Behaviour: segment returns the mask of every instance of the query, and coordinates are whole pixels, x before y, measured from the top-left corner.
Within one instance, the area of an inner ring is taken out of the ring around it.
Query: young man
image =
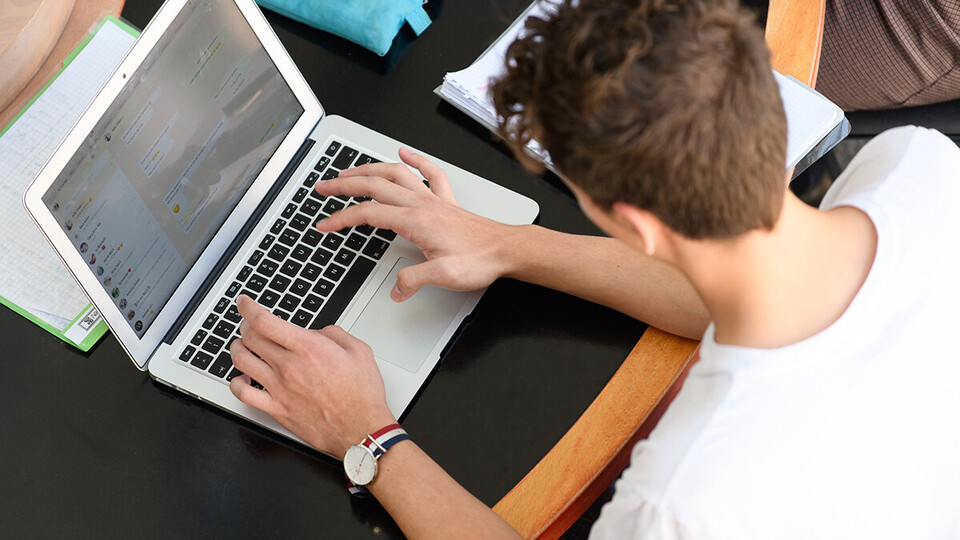
[[[316,186],[323,195],[369,196],[376,199],[331,216],[318,227],[329,232],[363,223],[396,230],[422,248],[429,261],[401,271],[392,298],[402,302],[425,284],[471,290],[505,275],[556,288],[613,307],[679,334],[704,336],[701,358],[651,437],[634,448],[633,459],[591,534],[603,538],[957,538],[960,527],[960,361],[948,339],[955,327],[960,288],[953,274],[960,259],[960,214],[953,208],[960,199],[960,151],[940,134],[906,127],[883,134],[864,148],[826,197],[820,211],[806,206],[785,189],[785,118],[762,36],[749,17],[726,0],[567,0],[549,21],[532,21],[527,35],[509,50],[509,69],[493,90],[507,140],[518,150],[532,137],[544,144],[585,211],[612,239],[572,237],[533,226],[507,227],[457,209],[442,171],[419,156],[401,151],[400,158],[430,181],[429,190],[405,165],[370,164]],[[309,332],[279,320],[247,298],[239,298],[242,338],[231,346],[235,365],[266,388],[253,388],[245,376],[230,385],[240,400],[265,410],[315,447],[340,457],[369,434],[395,422],[384,404],[382,383],[370,349],[338,327]],[[516,533],[458,485],[410,440],[389,447],[369,488],[409,537],[507,537]],[[573,251],[581,255],[575,263],[562,255]]]

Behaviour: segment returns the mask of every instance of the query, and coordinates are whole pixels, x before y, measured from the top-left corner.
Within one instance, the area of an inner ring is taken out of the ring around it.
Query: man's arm
[[[423,157],[403,149],[399,155],[405,163],[419,170],[430,183],[429,189],[404,164],[373,164],[342,172],[340,178],[317,183],[315,189],[321,194],[371,197],[377,201],[363,203],[334,214],[319,225],[320,232],[330,232],[367,223],[376,227],[394,230],[418,246],[427,256],[428,262],[402,269],[391,297],[398,302],[407,299],[424,285],[434,285],[456,290],[473,290],[487,286],[499,277],[511,277],[565,292],[620,311],[664,330],[687,337],[700,338],[708,322],[705,307],[692,286],[679,271],[640,253],[615,239],[565,234],[534,226],[508,226],[472,214],[456,206],[445,173]]]
[[[230,381],[230,389],[240,401],[263,410],[317,449],[341,459],[348,447],[359,442],[368,434],[396,422],[386,405],[383,383],[372,352],[368,346],[339,327],[329,326],[319,331],[302,329],[282,320],[241,293],[236,302],[243,319],[240,326],[241,338],[230,344],[234,364],[245,374]],[[494,512],[464,489],[447,474],[412,441],[401,441],[380,458],[377,477],[367,486],[409,538],[519,538],[518,534]],[[262,384],[264,391],[249,385],[251,377]]]

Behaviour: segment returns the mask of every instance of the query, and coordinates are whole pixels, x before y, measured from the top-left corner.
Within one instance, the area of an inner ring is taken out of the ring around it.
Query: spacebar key
[[[320,329],[335,323],[377,264],[366,257],[358,257],[341,280],[339,285],[330,297],[325,301],[324,305],[310,326],[313,330]]]

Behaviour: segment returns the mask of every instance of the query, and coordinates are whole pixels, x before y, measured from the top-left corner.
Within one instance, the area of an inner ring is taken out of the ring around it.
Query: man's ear
[[[625,202],[615,202],[611,208],[611,212],[616,220],[629,229],[637,236],[637,245],[643,253],[649,256],[654,255],[665,240],[666,226],[652,213]]]

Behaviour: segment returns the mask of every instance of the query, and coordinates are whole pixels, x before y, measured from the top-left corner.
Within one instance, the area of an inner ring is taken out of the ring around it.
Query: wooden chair
[[[681,385],[687,368],[695,362],[697,343],[649,328],[601,393],[559,442],[509,493],[494,506],[494,510],[526,538],[551,539],[562,535],[626,467],[634,444],[647,436]],[[767,16],[766,39],[771,50],[773,67],[812,86],[816,80],[824,22],[825,0],[770,0]]]

